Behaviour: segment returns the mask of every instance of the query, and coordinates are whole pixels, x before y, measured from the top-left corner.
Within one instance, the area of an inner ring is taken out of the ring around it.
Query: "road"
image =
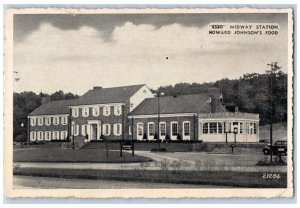
[[[21,176],[13,176],[13,188],[16,189],[132,189],[137,188],[146,189],[167,188],[165,189],[171,188],[169,189],[180,188],[222,188],[222,186],[202,185],[178,184],[158,183],[136,182],[115,181],[109,180],[101,180],[79,179],[69,179],[59,178],[43,177]]]

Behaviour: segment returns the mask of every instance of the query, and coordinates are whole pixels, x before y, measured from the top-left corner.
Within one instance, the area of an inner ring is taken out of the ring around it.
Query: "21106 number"
[[[280,173],[263,173],[263,178],[268,179],[280,179],[281,177]]]

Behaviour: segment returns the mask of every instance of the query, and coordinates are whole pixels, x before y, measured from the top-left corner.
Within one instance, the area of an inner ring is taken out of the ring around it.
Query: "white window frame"
[[[59,131],[53,131],[52,134],[52,140],[59,140]],[[57,134],[57,138],[56,136]]]
[[[172,121],[170,124],[170,137],[172,140],[176,140],[177,138],[178,133],[179,131],[178,126],[179,128],[178,123],[177,121]],[[177,133],[174,137],[172,133],[173,132],[173,128],[172,124],[177,124]]]
[[[50,131],[46,131],[45,134],[45,141],[50,141],[51,139],[51,132]]]
[[[59,121],[59,117],[58,116],[54,116],[53,119],[53,125],[57,126],[57,124],[58,126],[60,122]],[[56,119],[57,123],[55,121]]]
[[[30,134],[30,141],[36,141],[36,132],[35,131],[31,131]]]
[[[45,117],[45,125],[50,126],[51,124],[51,117]]]
[[[63,125],[67,125],[68,121],[68,117],[66,116],[62,116],[61,119],[62,120],[61,123]]]
[[[138,140],[142,140],[143,139],[144,131],[144,124],[142,122],[138,122],[137,125],[137,131],[136,129],[137,133],[137,138]],[[139,135],[139,125],[141,125],[142,135]]]
[[[31,117],[30,120],[31,126],[35,126],[36,124],[36,117]]]
[[[39,117],[37,118],[38,122],[38,126],[42,126],[43,124],[43,117]]]
[[[159,125],[159,138],[162,140],[164,140],[166,136],[167,132],[167,129],[166,122],[160,122]],[[161,125],[164,124],[165,128],[165,134],[166,135],[162,136],[162,132],[161,129],[162,131]]]
[[[80,126],[77,124],[78,125],[74,125],[74,136],[78,136],[80,132],[79,130]]]
[[[109,124],[103,124],[103,135],[105,136],[109,136],[111,133],[111,125]]]
[[[154,122],[148,122],[147,127],[147,132],[148,136],[147,134],[149,140],[153,140],[156,132],[156,127]],[[154,130],[153,136],[150,136],[150,125],[153,125],[154,126],[153,130]]]
[[[39,141],[43,141],[44,139],[43,135],[43,131],[38,131],[37,134],[37,140]]]
[[[182,138],[185,140],[190,140],[191,136],[191,122],[189,121],[184,121],[182,125]],[[188,133],[190,134],[186,135],[185,134],[185,130],[184,126],[185,124],[189,124],[189,132]]]
[[[121,105],[117,105],[115,106],[114,107],[114,115],[118,116],[122,114],[122,106]]]
[[[79,108],[72,108],[72,116],[74,117],[78,117],[79,115]]]
[[[121,123],[117,123],[113,125],[114,131],[114,135],[118,136],[122,135],[122,124]],[[119,134],[117,131],[118,125],[119,127]]]
[[[61,131],[60,134],[60,140],[66,140],[67,139],[68,133],[67,131]]]
[[[92,109],[92,113],[94,117],[95,115],[95,117],[100,115],[100,110],[98,106],[94,106]]]
[[[88,117],[89,115],[89,107],[83,107],[82,110],[82,116],[84,117]]]
[[[81,134],[82,136],[86,136],[87,134],[88,125],[86,124],[85,124],[81,126]]]
[[[111,106],[104,106],[103,109],[103,115],[105,116],[109,116],[110,114]]]

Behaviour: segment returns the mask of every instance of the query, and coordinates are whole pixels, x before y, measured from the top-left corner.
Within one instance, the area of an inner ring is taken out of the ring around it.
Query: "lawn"
[[[14,168],[14,175],[18,175],[46,177],[67,178],[90,179],[106,179],[118,181],[134,181],[158,183],[192,184],[203,185],[212,185],[225,186],[261,188],[283,188],[287,187],[287,173],[280,173],[280,178],[264,178],[263,173],[261,172],[248,172],[226,171],[184,171],[180,170],[176,171],[166,170],[145,170],[141,169],[129,170],[111,170],[79,169],[67,169],[45,168]]]
[[[141,162],[148,162],[152,160],[146,157],[137,155],[133,156],[129,153],[123,151],[122,158],[119,151],[108,151],[108,159],[106,155],[106,150],[100,149],[41,149],[25,149],[23,150],[18,150],[14,151],[13,156],[13,161],[16,162],[80,162],[103,163],[118,163]]]

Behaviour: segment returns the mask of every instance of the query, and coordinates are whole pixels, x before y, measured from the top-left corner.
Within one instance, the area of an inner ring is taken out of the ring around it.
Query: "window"
[[[51,125],[51,117],[46,117],[45,119],[45,123],[47,126]]]
[[[155,125],[152,121],[151,123],[148,123],[148,137],[149,139],[153,139],[155,134]]]
[[[105,106],[103,110],[104,112],[102,113],[106,116],[109,116],[110,114],[110,106]]]
[[[143,133],[144,135],[143,128],[143,123],[137,123],[137,139],[143,139]]]
[[[50,131],[46,131],[45,134],[45,139],[46,141],[50,141],[51,139],[51,132]]]
[[[216,134],[217,132],[217,123],[209,123],[209,133],[212,134]]]
[[[218,129],[217,127],[218,131],[218,135],[219,134],[223,133],[223,127],[221,123],[217,123]]]
[[[118,135],[117,136],[122,134],[121,128],[122,130],[122,125],[119,123],[116,124],[114,124],[114,135]]]
[[[74,136],[78,136],[79,134],[79,125],[74,125]]]
[[[68,132],[66,131],[61,131],[61,133],[60,131],[61,135],[60,139],[62,140],[66,140],[67,138]]]
[[[39,141],[43,140],[43,132],[42,131],[38,131],[37,134],[37,140]]]
[[[121,108],[121,105],[117,105],[119,106],[115,106],[114,109],[114,114],[117,115],[121,115],[121,110],[122,112]]]
[[[36,124],[36,119],[37,118],[34,117],[30,118],[31,124],[31,126],[35,126]]]
[[[133,127],[129,126],[128,133],[130,135],[132,135],[132,128]]]
[[[81,132],[82,136],[86,136],[87,134],[88,125],[84,124],[86,125],[82,125],[81,128]]]
[[[256,123],[253,123],[253,133],[256,134],[257,132],[257,128]]]
[[[60,122],[64,125],[66,125],[68,122],[68,117],[66,116],[64,116],[60,119],[62,119],[62,122]]]
[[[73,117],[78,117],[79,113],[79,108],[72,108],[72,113]]]
[[[59,132],[58,131],[54,131],[53,134],[52,138],[54,139],[52,140],[59,140]]]
[[[41,126],[43,125],[43,117],[38,117],[38,125]]]
[[[82,116],[84,117],[88,117],[89,115],[89,108],[88,107],[84,107],[82,110]]]
[[[163,138],[166,136],[166,123],[165,122],[161,122],[160,125],[160,130],[159,128],[160,132],[160,137]]]
[[[36,139],[36,132],[35,131],[31,131],[30,134],[30,139],[31,141],[35,141]]]
[[[240,126],[240,134],[242,134],[243,133],[244,125],[241,121]]]
[[[184,122],[183,123],[183,135],[186,136],[190,136],[190,122],[188,121]]]
[[[53,123],[54,125],[58,125],[59,123],[59,117],[53,117]]]
[[[178,132],[178,123],[176,122],[171,122],[171,135],[173,136],[177,136]]]
[[[94,107],[93,106],[92,111],[93,116],[99,116],[99,107],[97,106],[98,107]]]
[[[111,131],[110,128],[111,127],[110,124],[104,124],[103,127],[103,133],[105,136],[109,136]]]
[[[253,134],[253,123],[249,123],[249,131],[248,129],[249,133],[247,134]]]
[[[209,127],[208,123],[204,123],[203,128],[203,134],[208,134],[208,125]]]

